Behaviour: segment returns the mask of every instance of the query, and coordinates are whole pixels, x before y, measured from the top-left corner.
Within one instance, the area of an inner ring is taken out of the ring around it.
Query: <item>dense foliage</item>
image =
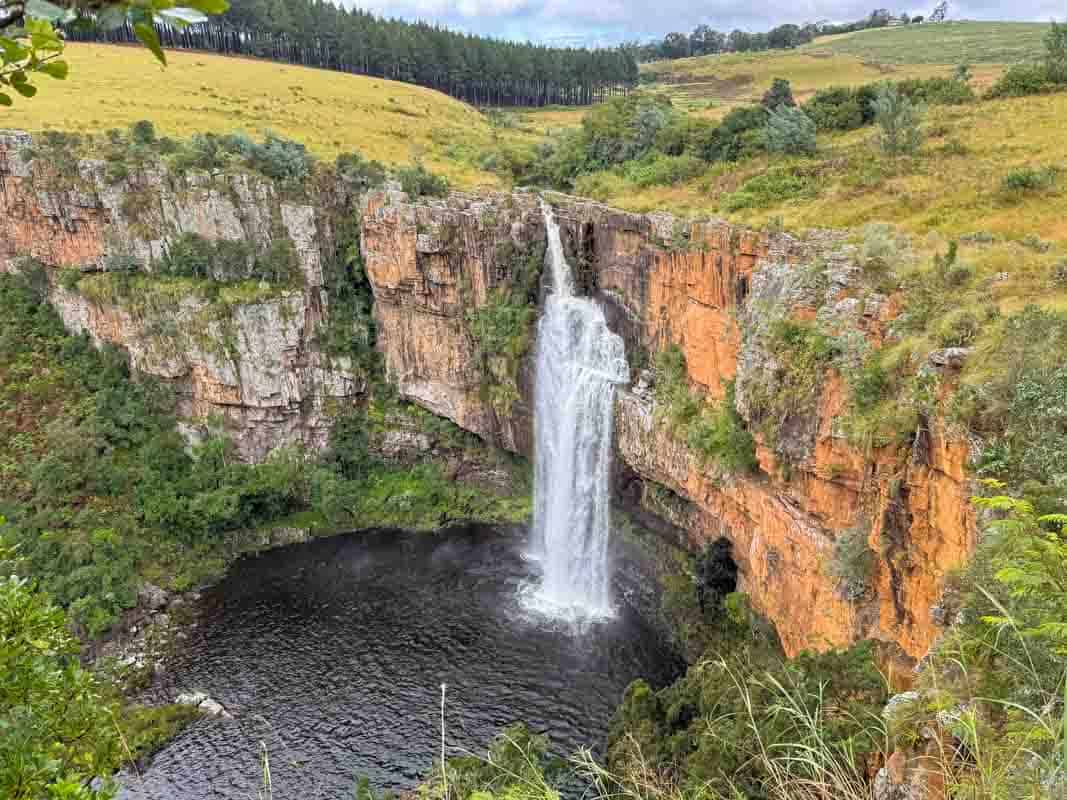
[[[135,599],[139,581],[146,577],[181,590],[217,573],[242,545],[240,533],[310,508],[337,526],[354,527],[391,524],[433,528],[457,519],[519,519],[529,511],[526,498],[501,497],[451,481],[432,462],[410,470],[380,462],[357,444],[346,445],[357,453],[346,461],[336,458],[336,449],[351,436],[352,427],[339,424],[332,457],[320,468],[296,451],[280,449],[265,463],[251,466],[233,457],[228,441],[219,433],[190,448],[177,430],[170,393],[150,380],[132,377],[122,354],[110,348],[94,349],[87,339],[68,335],[55,313],[30,287],[31,278],[0,277],[0,475],[0,499],[11,522],[2,535],[4,544],[18,546],[25,560],[22,565],[56,601],[70,608],[73,620],[89,635],[105,630]],[[383,415],[375,422],[362,417],[355,431],[386,427]],[[335,294],[357,305],[361,294],[355,289]],[[346,353],[357,359],[368,354],[367,343]],[[358,461],[360,469],[343,466]]]
[[[66,800],[88,800],[112,796],[107,784],[99,792],[89,789],[86,783],[95,777],[108,778],[121,759],[119,732],[113,719],[118,706],[108,701],[95,677],[81,666],[78,659],[80,645],[68,631],[65,614],[34,589],[28,580],[12,576],[0,577],[0,709],[4,709],[0,729],[0,795],[11,800],[38,800],[45,797]]]
[[[656,362],[656,414],[671,434],[688,445],[706,464],[714,462],[725,472],[754,472],[758,465],[755,453],[755,442],[736,409],[733,383],[728,385],[723,400],[717,403],[709,403],[701,394],[689,388],[684,353],[675,346],[658,354]]]
[[[633,57],[625,49],[552,48],[528,43],[522,44],[455,32],[423,22],[412,23],[379,17],[362,10],[338,4],[300,0],[267,3],[260,0],[233,0],[221,19],[180,28],[168,23],[154,25],[154,32],[164,47],[216,51],[224,54],[245,55],[414,83],[435,89],[479,105],[536,106],[552,104],[588,104],[637,84],[638,70]],[[68,25],[68,36],[75,41],[127,42],[137,38],[138,31],[127,21],[113,27],[97,16],[85,16],[81,24]]]

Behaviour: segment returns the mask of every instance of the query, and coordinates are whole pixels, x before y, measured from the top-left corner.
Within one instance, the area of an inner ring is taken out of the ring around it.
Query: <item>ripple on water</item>
[[[198,721],[160,752],[140,777],[125,775],[125,797],[176,800],[255,797],[261,774],[261,750],[268,750],[275,797],[348,798],[358,775],[379,789],[408,790],[430,769],[439,747],[440,683],[448,684],[446,718],[451,751],[480,750],[506,725],[520,720],[549,735],[557,752],[569,753],[581,746],[599,747],[624,687],[637,676],[659,683],[670,678],[677,663],[658,638],[624,603],[602,616],[555,617],[533,601],[536,567],[522,556],[523,535],[490,527],[473,526],[437,535],[379,532],[341,536],[281,549],[239,562],[221,583],[203,595],[201,617],[157,691],[161,695],[193,687],[207,692],[234,713],[235,719]]]

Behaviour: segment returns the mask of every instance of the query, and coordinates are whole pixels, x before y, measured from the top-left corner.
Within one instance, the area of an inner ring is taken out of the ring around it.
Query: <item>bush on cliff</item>
[[[221,282],[237,282],[245,280],[265,281],[277,285],[293,285],[301,276],[296,251],[288,236],[280,236],[273,240],[265,251],[257,253],[245,241],[231,241],[222,239],[210,241],[195,233],[184,233],[169,243],[162,257],[153,264],[153,272],[167,276],[215,280]]]
[[[802,754],[818,758],[817,747],[835,754],[841,767],[862,787],[865,756],[884,751],[884,732],[877,722],[888,692],[875,666],[873,646],[863,643],[848,651],[833,651],[817,655],[805,653],[790,662],[783,659],[769,643],[742,637],[708,654],[672,685],[656,692],[640,679],[629,686],[612,724],[606,766],[616,782],[633,786],[643,778],[645,785],[674,786],[674,797],[789,797],[772,792],[771,785],[784,777],[803,782],[809,766]],[[825,796],[846,796],[829,792]]]
[[[713,405],[691,390],[688,384],[685,356],[676,345],[658,354],[656,360],[656,413],[673,437],[687,444],[706,464],[715,461],[725,472],[752,472],[758,468],[755,452],[755,442],[736,409],[733,383],[729,384],[723,401]]]

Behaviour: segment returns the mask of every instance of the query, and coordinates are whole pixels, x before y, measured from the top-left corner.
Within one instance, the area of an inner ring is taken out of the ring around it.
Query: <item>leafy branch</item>
[[[13,93],[30,99],[39,91],[32,81],[34,75],[45,75],[62,81],[68,77],[69,65],[62,57],[65,41],[55,24],[81,20],[88,24],[108,29],[130,23],[136,36],[161,64],[166,65],[166,56],[161,47],[156,27],[157,23],[179,27],[206,22],[209,15],[225,13],[229,6],[227,0],[138,0],[124,3],[115,3],[104,0],[59,0],[58,4],[37,0],[0,0],[0,106],[13,106]]]

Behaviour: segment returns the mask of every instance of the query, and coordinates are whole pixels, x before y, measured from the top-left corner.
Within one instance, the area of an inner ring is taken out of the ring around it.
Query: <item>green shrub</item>
[[[543,265],[543,253],[536,245],[522,252],[509,242],[499,248],[496,255],[498,265],[505,268],[511,279],[511,285],[498,287],[490,292],[485,304],[471,309],[465,314],[469,332],[475,346],[475,354],[481,366],[484,379],[482,393],[497,412],[503,415],[510,413],[513,403],[519,399],[518,372],[532,341],[532,328],[537,315],[537,290]]]
[[[229,282],[236,282],[249,279],[266,281],[278,285],[291,285],[300,277],[299,263],[294,245],[287,236],[274,239],[264,253],[256,254],[246,242],[224,240],[210,241],[197,234],[185,233],[170,242],[163,255],[153,266],[153,271],[163,275]]]
[[[816,151],[816,125],[804,111],[796,107],[782,106],[769,112],[764,132],[765,145],[768,151],[781,154],[810,155]]]
[[[656,382],[656,415],[675,439],[685,443],[706,464],[716,461],[723,470],[731,473],[754,472],[759,468],[755,452],[755,442],[737,411],[734,384],[728,383],[724,400],[713,405],[689,388],[684,354],[676,345],[658,353],[655,364]]]
[[[313,160],[302,143],[287,139],[268,132],[262,144],[239,148],[250,167],[268,177],[284,183],[300,184],[310,173]]]
[[[690,155],[669,156],[657,153],[637,161],[631,162],[626,166],[626,178],[641,188],[653,186],[678,184],[700,175],[706,168],[706,164],[694,156]]]
[[[737,411],[734,382],[730,381],[727,387],[725,398],[715,406],[703,408],[698,416],[690,421],[685,439],[687,445],[698,454],[704,464],[715,461],[728,473],[752,473],[758,471],[759,465],[756,455],[755,441]]]
[[[876,720],[886,699],[885,685],[878,672],[871,643],[860,644],[850,650],[803,654],[788,662],[780,656],[775,646],[754,632],[724,633],[683,677],[657,693],[644,681],[636,681],[628,687],[610,729],[607,760],[614,786],[626,797],[789,798],[788,792],[765,792],[775,778],[793,787],[805,785],[805,759],[816,745],[841,754],[841,766],[855,775],[855,785],[863,785],[863,759],[883,746]],[[767,754],[788,753],[772,765]]]
[[[338,175],[348,184],[360,190],[376,188],[382,185],[386,178],[386,171],[384,166],[378,162],[365,159],[361,154],[353,152],[339,154],[336,159],[335,164]]]
[[[763,96],[761,101],[761,105],[770,112],[777,110],[784,107],[795,107],[796,103],[793,97],[789,80],[778,78],[774,78],[771,86]]]
[[[764,146],[762,132],[767,120],[767,111],[761,106],[745,106],[734,109],[727,114],[717,126],[703,129],[697,133],[693,142],[693,151],[705,161],[733,161],[762,152]]]
[[[97,789],[87,788],[93,779],[102,776],[109,779],[122,760],[120,742],[113,721],[116,705],[107,701],[95,677],[79,664],[80,643],[68,632],[66,615],[25,580],[7,576],[0,578],[0,707],[5,710],[0,732],[0,795],[11,800],[36,800],[40,798],[70,798],[74,800],[102,800],[112,796],[110,779]]]
[[[967,82],[953,77],[935,77],[924,79],[917,78],[905,80],[896,84],[901,95],[916,103],[931,105],[960,105],[975,101],[976,95]]]
[[[781,167],[770,169],[746,181],[738,191],[723,195],[719,203],[724,211],[732,212],[747,209],[769,208],[793,199],[813,197],[817,188],[812,179],[802,174],[794,168]]]
[[[1028,63],[1011,66],[989,90],[988,96],[992,98],[1015,97],[1041,94],[1054,91],[1057,87],[1045,64],[1035,64]]]
[[[435,174],[428,170],[422,163],[418,162],[412,166],[400,168],[396,173],[396,177],[400,181],[402,190],[412,198],[425,197],[443,197],[448,194],[450,187],[447,178]]]
[[[156,133],[153,122],[146,120],[141,120],[130,125],[130,138],[135,144],[146,145],[154,144],[157,140]]]
[[[1059,170],[1053,166],[1041,168],[1023,167],[1008,172],[1001,180],[1001,192],[1010,195],[1015,195],[1046,190],[1054,186],[1058,177]]]
[[[892,156],[915,153],[921,145],[923,136],[920,127],[922,116],[922,109],[901,93],[895,85],[887,82],[880,86],[873,106],[876,124],[880,127],[878,142],[882,152]]]
[[[866,525],[858,525],[839,534],[835,541],[831,557],[827,567],[828,574],[839,581],[838,590],[848,601],[855,602],[867,596],[871,588],[871,583],[877,562],[877,555],[869,546],[870,527]]]
[[[818,130],[834,130],[845,131],[857,129],[874,121],[873,102],[877,92],[872,84],[855,89],[848,87],[832,87],[818,91],[804,106],[804,110],[815,123]]]
[[[955,399],[955,417],[984,439],[985,446],[978,468],[981,474],[1000,479],[1015,488],[1027,481],[1056,486],[1067,480],[1067,412],[1062,401],[1067,394],[1067,374],[1062,355],[1067,345],[1067,315],[1031,306],[1000,319],[983,354],[985,363],[997,365],[997,369],[982,375],[981,380],[965,382]]]

